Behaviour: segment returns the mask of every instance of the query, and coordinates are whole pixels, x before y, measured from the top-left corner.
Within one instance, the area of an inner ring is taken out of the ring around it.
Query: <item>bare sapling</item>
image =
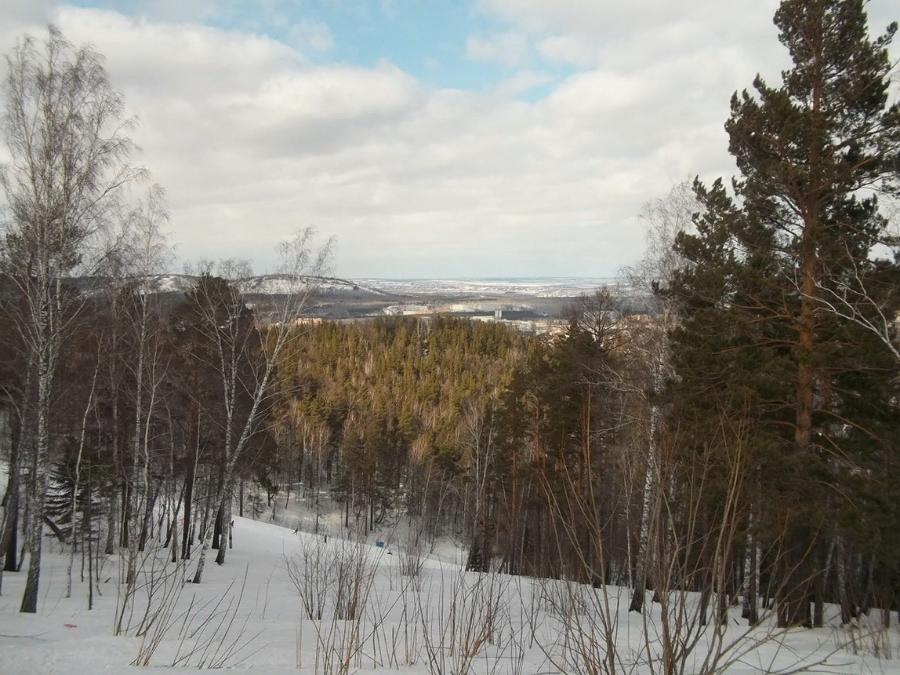
[[[216,597],[199,604],[194,594],[185,609],[179,609],[185,585],[184,570],[186,563],[182,562],[175,567],[175,572],[166,576],[160,592],[149,598],[145,625],[139,634],[142,638],[137,655],[130,665],[143,666],[163,665],[174,668],[213,669],[236,667],[266,647],[266,643],[256,644],[262,631],[248,632],[250,611],[242,618],[240,610],[246,585],[248,567],[246,568],[236,595],[233,593],[235,579]],[[159,653],[161,646],[168,642],[175,643],[164,653]]]
[[[409,577],[415,577],[419,575],[425,562],[427,539],[424,520],[421,516],[409,516],[408,521],[408,526],[402,537],[398,551],[401,575]]]
[[[66,597],[70,599],[72,591],[72,573],[75,560],[76,548],[78,538],[78,527],[76,529],[77,509],[81,475],[82,461],[84,453],[88,419],[91,409],[94,405],[94,399],[98,375],[100,368],[100,353],[98,352],[89,394],[83,416],[74,472],[75,472],[70,509],[70,516],[71,530],[69,559],[67,569],[67,584]],[[92,498],[89,493],[88,503]],[[88,522],[88,530],[90,530],[90,522]]]
[[[314,672],[324,675],[348,675],[359,662],[364,646],[380,630],[385,618],[382,612],[367,615],[367,608],[373,591],[381,554],[372,552],[370,548],[362,542],[340,539],[321,546],[330,550],[333,575],[328,587],[327,607],[321,619],[312,620],[315,641]],[[302,640],[302,624],[297,640]],[[367,626],[367,618],[372,621],[371,627]]]
[[[292,556],[284,556],[285,567],[289,578],[298,593],[305,618],[311,621],[321,620],[324,614],[328,597],[335,580],[335,570],[333,564],[333,554],[321,536],[309,537],[304,536],[301,540],[299,553]]]
[[[426,591],[417,594],[417,606],[424,656],[429,673],[433,675],[465,675],[471,671],[475,663],[483,659],[490,671],[499,666],[505,657],[504,631],[509,624],[510,587],[509,578],[496,572],[467,572],[462,568],[449,572],[449,585],[442,569],[436,586],[433,582]]]
[[[621,589],[592,581],[607,578],[609,566],[606,553],[607,521],[600,511],[592,482],[585,490],[569,472],[564,471],[563,491],[555,490],[545,476],[543,482],[544,490],[554,515],[556,548],[560,561],[565,561],[560,579],[541,581],[539,600],[556,629],[550,633],[540,630],[541,613],[533,611],[528,615],[533,639],[549,664],[563,672],[580,673],[613,673],[630,671],[627,656],[619,645],[621,611],[626,600]]]
[[[169,597],[174,587],[183,583],[185,570],[182,564],[168,566],[168,552],[154,547],[147,547],[142,551],[136,551],[133,556],[126,552],[118,558],[118,566],[119,582],[116,586],[116,604],[113,631],[114,635],[142,634],[146,629],[153,615],[159,611],[164,602],[163,598]]]

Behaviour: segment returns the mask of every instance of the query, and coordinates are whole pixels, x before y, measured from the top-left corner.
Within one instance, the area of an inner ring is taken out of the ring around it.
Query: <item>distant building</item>
[[[432,311],[431,307],[427,305],[405,304],[395,305],[385,307],[383,310],[384,314],[391,316],[413,316],[430,314]]]
[[[294,326],[315,325],[320,325],[324,320],[320,317],[299,317],[294,320]]]

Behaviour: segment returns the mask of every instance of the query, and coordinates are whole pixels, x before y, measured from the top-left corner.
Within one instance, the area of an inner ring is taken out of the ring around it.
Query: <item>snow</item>
[[[238,279],[235,282],[241,293],[253,295],[281,295],[295,293],[304,293],[308,290],[318,293],[334,293],[338,294],[359,293],[379,296],[385,294],[376,288],[370,288],[353,281],[333,277],[311,276],[304,276],[298,279],[294,279],[278,274],[267,274]],[[144,277],[142,283],[148,292],[173,293],[185,293],[191,290],[196,284],[198,276],[186,274],[161,274]]]
[[[588,295],[603,287],[607,287],[625,295],[636,293],[625,279],[614,277],[575,277],[420,279],[347,279],[319,276],[303,277],[298,283],[281,274],[265,274],[234,280],[242,293],[253,295],[279,295],[305,291],[307,286],[316,293],[326,294],[410,297],[423,296],[451,297],[464,299],[508,297],[512,299],[523,298],[563,299]],[[164,293],[185,293],[195,285],[197,277],[193,275],[169,273],[149,276],[143,280],[147,290]],[[91,289],[96,279],[84,278],[81,283]]]
[[[604,286],[617,288],[624,291],[626,284],[621,278],[582,278],[549,277],[545,278],[451,279],[358,279],[356,282],[369,288],[379,289],[384,292],[402,296],[407,295],[478,297],[494,297],[500,295],[533,297],[538,298],[572,298],[591,293]]]
[[[381,290],[364,286],[356,282],[330,277],[305,277],[298,281],[282,275],[272,275],[253,276],[236,282],[242,293],[247,294],[272,295],[302,293],[309,289],[317,293],[340,293],[361,292],[376,295],[382,295]]]
[[[196,626],[204,616],[215,615],[205,634],[215,638],[206,659],[236,649],[224,664],[231,672],[298,673],[320,673],[329,671],[316,661],[317,645],[340,644],[342,634],[356,626],[362,638],[359,652],[350,659],[352,673],[398,672],[407,673],[453,672],[462,651],[450,647],[468,639],[477,655],[469,673],[556,673],[565,659],[570,672],[578,672],[570,655],[564,659],[565,644],[559,613],[553,610],[553,599],[577,600],[582,607],[577,616],[600,639],[590,619],[597,600],[609,601],[616,624],[616,652],[623,665],[642,658],[643,635],[651,634],[651,650],[659,630],[651,608],[647,634],[642,616],[627,612],[629,590],[607,586],[605,599],[599,589],[504,575],[467,573],[456,564],[463,552],[449,541],[441,541],[416,579],[400,575],[402,532],[381,549],[364,542],[358,548],[332,535],[327,538],[266,522],[235,518],[234,543],[224,566],[209,565],[201,585],[179,583],[194,567],[177,568],[172,586],[172,611],[158,648],[148,661],[151,666],[169,666],[179,653],[189,652],[195,638],[179,639],[186,612]],[[87,610],[87,582],[80,583],[77,564],[73,597],[65,599],[65,557],[57,540],[47,538],[38,615],[18,614],[25,573],[4,573],[0,612],[0,673],[129,673],[142,645],[141,637],[113,635],[119,565],[113,556],[105,562],[94,610]],[[832,626],[815,630],[800,629],[772,636],[762,629],[742,638],[746,628],[734,608],[725,641],[736,639],[748,653],[727,672],[750,674],[827,660],[829,672],[900,673],[900,661],[857,655],[841,644],[848,634],[834,625],[835,608],[828,608]],[[286,560],[302,563],[302,550],[319,552],[331,570],[346,551],[362,551],[374,575],[361,621],[331,621],[331,598],[326,604],[325,619],[316,623],[303,617],[299,595],[289,579]],[[487,607],[494,614],[490,642],[463,636],[466,616],[483,617]],[[171,672],[197,672],[199,653]],[[144,588],[138,590],[135,617],[139,617],[147,595]],[[895,658],[900,656],[897,628],[890,632]],[[327,528],[336,533],[340,527],[330,515]],[[429,669],[429,656],[444,663]],[[768,638],[754,650],[750,640]],[[571,651],[574,632],[566,636]],[[864,652],[871,642],[860,639]],[[213,604],[224,599],[214,613]],[[566,595],[573,587],[577,597]],[[288,512],[281,519],[296,518]]]

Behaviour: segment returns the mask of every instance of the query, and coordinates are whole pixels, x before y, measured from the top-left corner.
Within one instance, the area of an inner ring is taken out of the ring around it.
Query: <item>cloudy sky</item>
[[[608,276],[640,256],[643,238],[641,206],[693,173],[708,178],[733,172],[723,128],[732,91],[748,86],[757,71],[773,82],[786,62],[771,19],[778,0],[297,0],[73,0],[69,4],[42,0],[1,0],[0,45],[5,53],[24,30],[37,34],[52,21],[75,43],[90,42],[106,56],[111,79],[125,94],[131,113],[138,117],[139,160],[167,190],[172,213],[171,236],[180,259],[234,257],[250,259],[259,272],[272,264],[274,243],[306,224],[337,239],[336,274],[356,277]],[[869,7],[871,27],[879,32],[898,14],[892,0],[872,0]]]

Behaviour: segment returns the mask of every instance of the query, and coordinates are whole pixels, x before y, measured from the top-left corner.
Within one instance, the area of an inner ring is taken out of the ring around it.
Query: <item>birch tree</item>
[[[31,37],[23,37],[8,56],[2,131],[11,160],[0,175],[0,185],[9,209],[3,224],[2,270],[24,301],[14,319],[33,364],[36,395],[34,408],[35,442],[29,533],[30,559],[21,612],[36,612],[41,561],[44,502],[48,485],[48,463],[51,452],[51,396],[60,350],[82,301],[66,283],[66,277],[91,275],[96,260],[93,243],[109,222],[121,187],[141,174],[127,162],[134,147],[126,134],[132,124],[124,116],[123,97],[109,82],[101,55],[89,47],[74,47],[54,26],[41,44]]]
[[[644,475],[642,484],[640,517],[635,575],[635,586],[629,609],[638,612],[642,610],[652,555],[650,529],[654,505],[653,500],[659,493],[660,460],[658,444],[662,414],[658,402],[658,398],[672,372],[668,341],[668,334],[677,322],[673,305],[660,292],[667,288],[676,272],[688,265],[687,260],[674,249],[674,243],[679,234],[692,231],[694,214],[701,210],[689,182],[684,181],[674,186],[666,196],[646,203],[641,217],[646,224],[646,246],[644,255],[637,265],[624,271],[629,284],[645,296],[644,301],[650,304],[655,319],[644,327],[629,350],[638,353],[642,369],[646,369],[645,383],[637,392],[648,415],[641,425],[646,433],[639,435],[645,440]]]
[[[239,462],[252,436],[258,429],[271,401],[271,387],[279,357],[297,332],[296,325],[329,260],[330,242],[317,251],[313,250],[313,229],[305,228],[280,246],[279,274],[269,280],[281,286],[267,320],[257,311],[255,321],[268,324],[258,332],[248,329],[242,318],[246,311],[246,300],[250,290],[248,275],[233,273],[240,268],[226,264],[221,271],[232,278],[229,293],[213,294],[209,284],[198,283],[193,300],[198,325],[210,349],[210,366],[215,369],[221,390],[221,424],[224,431],[221,476],[213,501],[214,513],[225,513],[230,504]],[[201,548],[193,583],[201,582],[207,554],[213,539],[214,528],[208,526],[202,534]],[[226,546],[219,546],[217,563],[224,563]]]
[[[160,400],[159,390],[166,375],[167,365],[163,352],[161,322],[159,317],[157,276],[165,267],[171,256],[162,228],[168,221],[164,190],[154,185],[126,217],[122,249],[126,272],[130,278],[122,290],[123,304],[122,310],[127,324],[126,334],[131,350],[124,366],[131,371],[133,412],[131,443],[131,465],[128,480],[128,512],[127,563],[126,585],[134,583],[138,552],[143,550],[153,504],[151,481],[151,433]]]

